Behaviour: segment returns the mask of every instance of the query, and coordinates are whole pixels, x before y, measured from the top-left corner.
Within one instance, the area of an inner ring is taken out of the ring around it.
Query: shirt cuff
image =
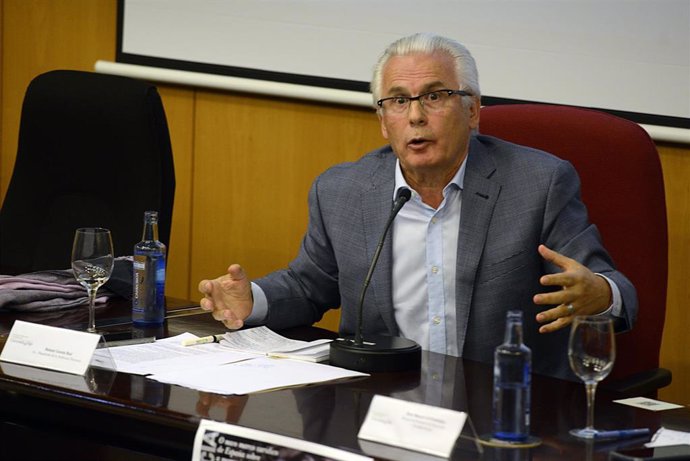
[[[611,315],[615,317],[623,317],[622,312],[622,301],[620,291],[615,282],[609,278],[599,273],[595,273],[595,275],[599,276],[606,280],[610,287],[612,294],[612,302],[610,306],[604,311],[595,315]]]
[[[252,311],[248,317],[244,321],[245,324],[255,326],[264,324],[266,320],[268,311],[268,304],[266,296],[263,290],[258,285],[251,281],[251,286],[253,298],[253,306]]]

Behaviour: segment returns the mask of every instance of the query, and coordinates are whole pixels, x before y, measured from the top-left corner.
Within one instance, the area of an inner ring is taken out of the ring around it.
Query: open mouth
[[[409,146],[413,148],[417,148],[422,147],[426,145],[431,141],[426,138],[418,137],[419,138],[415,138],[411,139],[408,143],[408,147]]]

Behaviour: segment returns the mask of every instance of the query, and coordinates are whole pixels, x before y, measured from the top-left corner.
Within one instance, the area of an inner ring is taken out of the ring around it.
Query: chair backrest
[[[481,109],[480,132],[549,152],[572,163],[580,176],[582,197],[588,209],[590,219],[599,229],[605,246],[613,258],[617,266],[632,282],[636,288],[639,302],[639,314],[634,330],[617,335],[617,359],[610,379],[618,379],[646,370],[658,368],[660,349],[665,316],[668,262],[667,245],[667,227],[664,185],[660,161],[655,145],[646,132],[637,124],[600,111],[572,107],[534,104],[488,106]]]
[[[75,229],[81,227],[105,227],[111,230],[116,256],[131,255],[142,234],[144,210],[159,210],[159,237],[165,244],[169,243],[175,185],[173,159],[167,123],[161,100],[155,86],[131,78],[68,70],[56,70],[38,76],[28,85],[22,109],[17,155],[12,177],[0,213],[0,273],[15,274],[39,270],[69,268]]]

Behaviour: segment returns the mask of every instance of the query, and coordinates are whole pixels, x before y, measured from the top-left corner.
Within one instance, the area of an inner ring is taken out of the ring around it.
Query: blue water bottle
[[[493,423],[493,437],[497,439],[512,442],[521,442],[528,439],[530,428],[530,399],[531,377],[531,351],[523,342],[523,319],[521,311],[512,310],[507,312],[504,343],[497,347],[494,354]]]
[[[166,312],[164,295],[166,262],[166,246],[158,240],[158,213],[154,211],[146,211],[144,217],[144,227],[142,240],[134,246],[133,277],[132,319],[135,324],[146,325],[160,324],[164,322]]]

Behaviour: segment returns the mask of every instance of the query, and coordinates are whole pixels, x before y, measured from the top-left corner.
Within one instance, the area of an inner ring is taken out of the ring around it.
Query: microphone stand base
[[[389,336],[372,336],[363,341],[361,345],[356,345],[353,337],[339,338],[333,341],[330,346],[329,359],[330,365],[361,372],[390,372],[420,370],[421,366],[421,347],[415,342],[405,338]]]

